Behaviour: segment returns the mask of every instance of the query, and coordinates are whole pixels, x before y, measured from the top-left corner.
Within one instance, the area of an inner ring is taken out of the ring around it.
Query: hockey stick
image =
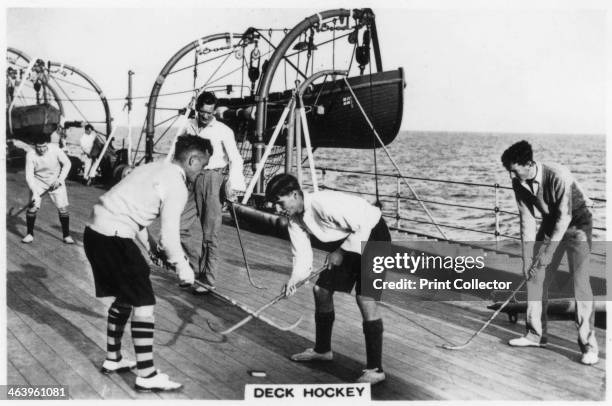
[[[511,301],[522,287],[523,287],[530,277],[531,272],[538,264],[543,254],[544,248],[545,247],[541,247],[540,251],[536,257],[533,261],[531,266],[528,272],[527,278],[523,279],[519,285],[509,296],[482,327],[473,334],[464,344],[458,345],[443,344],[442,348],[450,350],[459,350],[464,348],[468,346],[474,338],[480,334],[501,312]]]
[[[254,318],[260,318],[260,314],[268,308],[283,299],[287,297],[285,291],[277,296],[269,302],[255,311],[244,319],[223,331],[219,332],[219,334],[226,335],[234,331],[247,323]],[[326,266],[323,266],[316,271],[312,273],[306,278],[296,284],[295,287],[296,289],[302,286],[308,282],[313,279],[326,269]],[[296,323],[294,327],[298,325]]]
[[[31,207],[34,202],[33,200],[27,204],[22,207],[15,213],[13,213],[14,207],[11,207],[8,212],[8,217],[14,217],[19,215],[24,211],[30,207]],[[47,194],[51,191],[49,187],[48,189],[43,192],[40,196],[41,198]]]
[[[265,287],[257,285],[253,280],[251,276],[249,264],[247,259],[246,254],[242,240],[241,235],[240,227],[238,222],[238,218],[233,202],[228,200],[229,204],[231,207],[233,215],[239,242],[244,260],[246,270],[248,279],[250,284],[254,287],[258,289],[266,289]]]
[[[232,305],[237,307],[249,314],[248,318],[249,320],[256,318],[277,329],[283,331],[290,331],[299,325],[304,317],[301,316],[293,323],[286,326],[282,326],[262,315],[259,309],[255,311],[227,296],[219,292],[215,289],[211,289],[207,286],[196,280],[194,284],[207,288],[210,294],[231,304]],[[211,324],[209,320],[206,320],[209,328],[214,332],[224,336],[233,330],[229,331],[225,330],[219,331]],[[239,326],[235,328],[241,327]]]
[[[302,316],[294,323],[287,326],[282,326],[275,322],[260,314],[226,295],[219,292],[207,285],[195,279],[194,284],[195,285],[202,287],[208,290],[208,293],[237,307],[249,314],[250,319],[257,318],[269,325],[282,331],[287,331],[295,328],[302,320]],[[166,272],[167,272],[173,269],[153,262],[153,265],[160,270]],[[214,333],[220,333],[211,324],[209,320],[206,321],[209,327]]]
[[[498,315],[508,304],[519,290],[523,287],[527,280],[528,279],[524,279],[519,285],[499,308],[479,330],[476,331],[464,344],[458,345],[443,344],[442,348],[449,350],[459,350],[464,348],[468,346],[474,338],[480,334]]]

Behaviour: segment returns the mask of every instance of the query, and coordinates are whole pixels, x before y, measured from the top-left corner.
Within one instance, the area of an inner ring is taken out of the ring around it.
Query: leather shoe
[[[527,338],[527,337],[524,336],[522,337],[509,340],[508,344],[511,346],[516,347],[541,347],[546,345],[543,343],[537,342]]]

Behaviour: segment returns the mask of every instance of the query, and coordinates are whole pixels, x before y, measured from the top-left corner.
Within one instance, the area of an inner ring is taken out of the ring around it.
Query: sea
[[[373,150],[343,150],[327,149],[315,152],[316,166],[391,174],[401,174],[406,177],[418,178],[399,183],[400,195],[415,198],[408,185],[413,189],[421,200],[432,202],[424,204],[436,222],[452,227],[441,227],[450,239],[465,241],[491,240],[495,238],[496,223],[501,238],[518,236],[518,215],[514,195],[510,188],[511,180],[501,161],[502,152],[515,142],[526,140],[533,146],[535,161],[559,163],[568,167],[589,197],[598,199],[593,209],[594,219],[594,240],[605,240],[606,135],[513,134],[457,132],[421,132],[408,131],[401,132],[387,148],[389,155],[381,148],[376,150],[376,161]],[[400,200],[400,216],[409,220],[400,220],[401,227],[415,230],[432,235],[439,235],[434,227],[420,222],[431,221],[422,206],[415,200]],[[376,182],[373,176],[367,176],[326,171],[324,185],[344,189],[376,193]],[[378,176],[379,195],[396,195],[398,188],[398,179]],[[387,197],[383,199],[383,211],[392,217],[397,214],[397,199]],[[496,205],[500,211],[496,220]],[[370,196],[369,201],[376,201],[375,197]],[[467,184],[448,182],[463,182]]]
[[[376,202],[376,189],[389,224],[428,235],[439,236],[437,229],[429,223],[437,222],[448,238],[460,241],[491,241],[495,239],[495,229],[499,232],[498,238],[517,238],[519,231],[516,203],[511,188],[511,180],[500,159],[503,151],[513,143],[524,140],[532,144],[536,161],[559,163],[569,168],[589,197],[596,199],[594,209],[594,240],[605,241],[606,135],[560,134],[534,134],[402,131],[387,148],[388,154],[381,148],[366,150],[322,148],[314,151],[318,184],[324,187],[359,194],[372,203]],[[308,162],[304,162],[303,174],[306,189],[313,189]],[[126,145],[123,138],[128,129],[117,129],[116,147]],[[163,153],[172,138],[170,134],[155,150]],[[133,129],[132,137],[135,146],[141,129]],[[398,211],[397,193],[401,196]],[[398,181],[397,174],[405,177]]]

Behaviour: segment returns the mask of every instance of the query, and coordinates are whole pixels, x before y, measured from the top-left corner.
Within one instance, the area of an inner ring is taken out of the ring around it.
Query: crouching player
[[[308,349],[291,357],[295,362],[316,361],[331,361],[333,357],[331,346],[332,327],[335,317],[333,301],[333,295],[335,291],[350,293],[355,285],[357,303],[362,314],[367,358],[367,365],[358,382],[377,384],[386,378],[382,368],[382,346],[383,322],[379,312],[377,301],[380,300],[381,290],[374,290],[372,285],[373,273],[361,269],[361,241],[390,241],[390,234],[378,208],[359,197],[332,191],[321,191],[313,193],[303,193],[296,178],[288,174],[282,174],[271,178],[266,189],[266,199],[275,204],[276,211],[289,217],[289,228],[293,258],[293,271],[285,286],[285,291],[288,296],[295,292],[295,284],[309,276],[312,267],[313,255],[310,240],[311,234],[323,242],[342,241],[341,246],[327,256],[326,263],[327,268],[320,276],[314,287],[315,308],[316,341],[314,349]]]

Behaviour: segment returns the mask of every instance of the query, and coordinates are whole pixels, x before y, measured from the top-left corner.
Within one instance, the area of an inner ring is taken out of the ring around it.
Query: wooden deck
[[[57,213],[51,202],[45,198],[37,220],[34,243],[27,245],[19,242],[25,230],[25,217],[7,218],[7,288],[8,384],[69,385],[70,397],[81,399],[111,398],[116,399],[242,399],[246,383],[331,383],[354,382],[364,367],[365,355],[360,313],[351,295],[335,294],[336,318],[332,345],[336,356],[333,362],[308,365],[291,362],[288,356],[314,344],[313,302],[311,290],[304,287],[293,297],[272,307],[266,314],[269,318],[288,324],[304,314],[304,321],[293,331],[281,332],[255,319],[223,340],[207,327],[207,321],[217,326],[229,326],[246,315],[241,310],[211,296],[197,297],[178,288],[174,275],[154,271],[151,276],[156,294],[155,362],[157,367],[185,385],[181,392],[170,394],[139,394],[132,389],[135,377],[132,373],[106,376],[98,372],[105,355],[106,313],[110,299],[95,299],[91,272],[82,247],[82,232],[93,203],[103,190],[68,182],[72,229],[77,245],[69,246],[62,243]],[[400,307],[384,308],[384,365],[388,380],[372,388],[372,398],[378,400],[540,400],[603,400],[605,396],[605,330],[597,330],[602,361],[591,367],[580,365],[574,323],[570,321],[550,321],[550,345],[545,349],[512,349],[506,340],[523,335],[524,323],[512,324],[502,314],[466,349],[459,351],[443,350],[440,346],[446,342],[463,343],[492,313],[483,301],[452,303],[409,301],[405,296],[392,303]],[[217,289],[252,308],[257,308],[278,294],[289,270],[290,258],[288,241],[243,231],[243,239],[255,279],[268,289],[259,291],[248,285],[235,229],[226,223],[221,234],[222,263]],[[7,174],[7,207],[20,207],[26,202],[27,194],[22,171]],[[129,327],[122,342],[124,354],[133,356]],[[247,370],[266,370],[267,378],[251,377]],[[321,263],[325,254],[317,250],[315,263]]]

